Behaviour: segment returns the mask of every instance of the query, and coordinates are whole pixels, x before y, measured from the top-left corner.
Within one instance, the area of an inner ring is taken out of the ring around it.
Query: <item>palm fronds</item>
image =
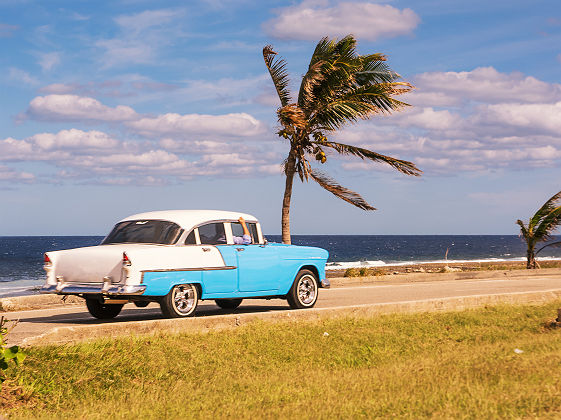
[[[289,79],[288,78],[288,73],[286,69],[286,62],[284,59],[274,58],[277,54],[269,44],[263,48],[263,55],[265,63],[273,82],[281,103],[283,107],[289,104],[290,100],[290,94],[288,90]]]
[[[545,218],[557,207],[561,204],[561,191],[560,191],[545,202],[539,210],[532,217],[529,222],[529,226],[535,227]]]
[[[561,246],[561,242],[554,242],[543,246],[535,253],[535,247],[537,243],[551,240],[551,235],[561,224],[561,190],[545,202],[542,206],[530,219],[527,225],[520,220],[515,221],[521,227],[521,235],[527,244],[527,255],[528,259],[527,264],[527,268],[536,268],[535,256],[542,250],[547,247],[552,246],[557,247]]]
[[[533,233],[534,237],[541,241],[545,241],[550,239],[551,234],[561,223],[561,207],[557,207],[552,210],[540,219],[539,224],[535,228]]]
[[[364,210],[377,210],[368,203],[357,193],[342,186],[329,176],[320,171],[315,170],[311,170],[309,174],[313,180],[317,182],[320,186],[333,194],[339,198],[355,206]]]
[[[542,250],[548,247],[561,248],[561,241],[557,241],[559,242],[555,242],[547,244],[543,246],[535,252],[535,256],[536,255]]]

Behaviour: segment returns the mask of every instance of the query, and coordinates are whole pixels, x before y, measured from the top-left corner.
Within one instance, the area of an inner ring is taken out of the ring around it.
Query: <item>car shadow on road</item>
[[[117,323],[136,321],[166,319],[163,315],[159,308],[150,308],[134,309],[125,309],[115,318],[107,320],[101,320],[92,317],[88,312],[84,311],[47,316],[26,318],[19,321],[21,323],[69,324],[80,325],[84,325]],[[235,314],[272,312],[289,310],[289,306],[249,305],[245,305],[233,310],[225,310],[213,305],[199,307],[196,313],[196,317],[220,316]]]

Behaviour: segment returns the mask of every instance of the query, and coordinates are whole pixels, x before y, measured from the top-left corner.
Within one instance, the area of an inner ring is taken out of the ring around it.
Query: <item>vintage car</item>
[[[219,307],[226,309],[236,309],[245,298],[279,298],[287,300],[291,308],[301,309],[313,307],[317,300],[319,287],[330,287],[325,275],[325,266],[329,252],[320,248],[269,243],[264,239],[258,219],[248,214],[225,211],[193,210],[159,211],[132,215],[118,222],[100,245],[45,253],[46,283],[40,292],[84,297],[89,313],[98,319],[110,319],[118,315],[125,303],[132,302],[139,307],[145,307],[151,302],[158,302],[164,315],[168,317],[186,317],[194,315],[200,300],[214,300]],[[247,244],[238,244],[245,234]]]

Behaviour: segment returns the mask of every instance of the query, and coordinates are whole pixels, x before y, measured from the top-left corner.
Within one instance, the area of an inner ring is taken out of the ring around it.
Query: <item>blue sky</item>
[[[318,40],[324,36],[341,37],[351,32],[357,38],[359,53],[385,53],[392,68],[417,87],[405,100],[414,106],[406,111],[361,122],[338,133],[337,139],[414,162],[425,172],[421,178],[406,177],[380,165],[331,154],[322,169],[379,209],[367,213],[339,200],[313,183],[295,185],[292,212],[292,234],[517,234],[515,219],[528,217],[545,200],[561,189],[561,6],[557,0],[492,2],[486,1],[293,1],[213,0],[188,2],[127,0],[109,2],[0,0],[0,198],[0,235],[65,235],[106,233],[116,220],[137,212],[162,209],[197,208],[239,210],[257,215],[268,234],[279,233],[283,179],[280,166],[289,149],[275,134],[277,100],[260,52],[269,43],[287,60],[294,92]]]

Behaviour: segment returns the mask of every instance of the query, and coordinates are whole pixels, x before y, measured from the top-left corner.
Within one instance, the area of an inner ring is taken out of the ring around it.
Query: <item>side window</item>
[[[222,244],[226,244],[226,237],[225,235],[224,224],[221,222],[217,223],[211,223],[198,227],[199,235],[201,244],[213,245]]]
[[[258,238],[256,223],[247,223],[248,230],[250,231],[250,235],[252,236],[252,243],[256,244],[257,243],[259,242],[259,236]]]
[[[188,235],[185,241],[185,245],[192,245],[196,244],[196,242],[195,233],[193,229]]]
[[[246,222],[249,231],[252,238],[252,242],[250,243],[254,244],[258,243],[258,237],[257,233],[256,224],[254,223],[250,223]],[[231,222],[232,231],[232,235],[236,237],[240,237],[240,239],[243,235],[243,229],[240,223],[236,222]]]

